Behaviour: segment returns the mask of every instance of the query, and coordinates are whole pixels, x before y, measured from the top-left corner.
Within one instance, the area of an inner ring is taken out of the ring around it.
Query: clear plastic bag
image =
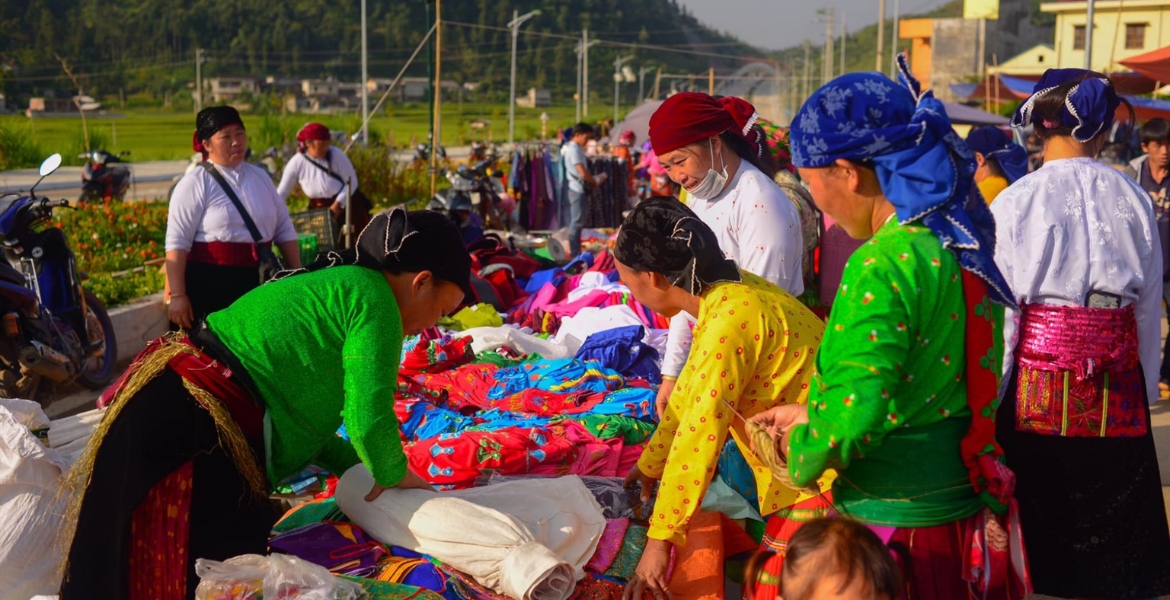
[[[603,510],[604,517],[608,519],[629,518],[636,522],[648,520],[656,496],[653,492],[650,500],[644,507],[640,499],[639,488],[627,489],[623,487],[623,479],[597,476],[579,476]],[[521,475],[511,476],[493,473],[485,479],[481,478],[476,485],[492,485],[509,481],[537,478],[546,476]]]
[[[358,600],[366,597],[365,590],[357,583],[336,577],[325,568],[297,558],[281,554],[274,554],[267,556],[251,554],[231,558],[224,562],[202,559],[196,560],[196,572],[201,581],[196,588],[195,600],[281,600],[295,598],[299,600]]]

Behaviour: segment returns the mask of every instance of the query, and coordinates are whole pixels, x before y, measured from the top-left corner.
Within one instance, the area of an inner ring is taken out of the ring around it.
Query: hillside
[[[244,75],[287,77],[333,77],[351,82],[360,79],[360,0],[326,3],[307,0],[205,0],[193,3],[176,0],[10,0],[0,3],[0,90],[12,104],[22,106],[29,95],[72,91],[54,55],[65,57],[81,77],[86,93],[107,100],[130,98],[130,102],[157,103],[168,96],[180,103],[194,77],[195,48],[208,50],[203,76]],[[516,8],[521,14],[537,8],[543,13],[523,26],[516,65],[523,85],[552,88],[556,98],[567,102],[575,86],[575,45],[583,27],[603,42],[590,51],[590,85],[603,100],[612,88],[613,60],[620,55],[636,55],[633,68],[661,66],[673,72],[703,72],[710,66],[728,70],[739,62],[729,57],[762,55],[760,51],[704,26],[672,0],[449,0],[443,4],[443,77],[462,82],[480,82],[484,101],[506,99],[509,71],[510,32],[505,28]],[[370,77],[393,77],[430,27],[426,14],[433,9],[420,0],[368,1]],[[425,51],[407,75],[426,75]],[[642,44],[636,49],[618,44]]]

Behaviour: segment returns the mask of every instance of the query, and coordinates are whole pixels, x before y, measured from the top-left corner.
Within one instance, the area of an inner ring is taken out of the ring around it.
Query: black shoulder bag
[[[354,202],[351,208],[357,215],[360,211],[368,214],[373,208],[372,202],[368,198],[360,189],[352,189],[351,185],[350,199]],[[331,170],[331,149],[327,159],[330,160],[330,165],[328,169],[305,154],[305,159],[311,164],[324,172],[343,185],[342,190],[333,196],[334,200],[345,189],[348,184],[341,176]]]
[[[285,268],[272,249],[270,245],[263,244],[261,235],[256,225],[238,197],[219,171],[209,161],[201,164],[217,182],[240,214],[254,242],[256,254],[259,262],[258,269],[259,282],[263,284],[272,279],[276,274]]]

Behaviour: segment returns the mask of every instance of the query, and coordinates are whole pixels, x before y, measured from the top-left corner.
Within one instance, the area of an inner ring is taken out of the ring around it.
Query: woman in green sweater
[[[214,313],[188,337],[155,340],[105,395],[112,397],[100,427],[69,479],[77,498],[69,516],[77,522],[61,597],[184,598],[194,593],[196,558],[221,560],[244,553],[263,553],[275,515],[266,499],[272,486],[312,463],[339,474],[360,462],[368,466],[376,482],[367,499],[374,499],[387,487],[431,488],[407,468],[393,407],[403,337],[434,325],[440,317],[455,310],[469,291],[470,261],[456,226],[438,212],[397,210],[377,216],[360,235],[356,250],[330,254],[306,269],[291,272],[249,293],[223,311]],[[344,422],[352,443],[335,435]]]
[[[989,211],[975,191],[973,154],[953,131],[942,105],[915,82],[899,59],[904,88],[878,73],[850,73],[826,84],[806,101],[794,122],[791,139],[793,160],[817,204],[856,239],[870,238],[849,258],[818,355],[808,404],[781,406],[756,418],[779,440],[773,450],[787,462],[788,475],[797,486],[809,486],[828,469],[836,470],[832,502],[836,511],[870,526],[888,545],[901,548],[908,571],[906,597],[912,600],[968,598],[970,589],[994,596],[1008,583],[1007,544],[998,516],[1010,505],[1014,477],[1002,466],[994,428],[998,363],[993,345],[992,303],[1012,304],[1010,293],[992,258],[994,231]],[[785,534],[794,532],[799,523],[772,522],[765,545],[778,553],[771,566],[782,565]],[[1021,545],[1017,544],[1012,583],[1026,589]],[[758,583],[774,584],[779,572],[766,566]]]

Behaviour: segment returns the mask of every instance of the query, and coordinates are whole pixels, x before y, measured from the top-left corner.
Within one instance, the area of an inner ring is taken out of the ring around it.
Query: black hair
[[[762,156],[758,155],[747,140],[736,132],[730,131],[725,131],[718,135],[723,143],[731,149],[742,159],[747,161],[770,178],[774,178],[779,168],[774,157],[765,144],[763,148]],[[760,128],[761,140],[767,139],[759,125],[754,125],[753,130]]]
[[[985,163],[993,175],[1006,179],[1006,176],[1001,167],[996,157],[991,155],[983,155]]]
[[[1036,135],[1042,142],[1053,137],[1072,136],[1073,128],[1065,125],[1062,121],[1062,116],[1068,96],[1072,89],[1085,80],[1098,78],[1108,80],[1106,76],[1100,73],[1089,71],[1074,79],[1063,83],[1035,98],[1033,106],[1031,120]],[[1119,97],[1118,101],[1129,109],[1129,123],[1133,123],[1135,119],[1135,113],[1132,105],[1127,99]],[[1057,125],[1051,128],[1045,125],[1045,122]]]
[[[592,137],[595,133],[595,130],[593,126],[587,123],[582,122],[577,124],[573,127],[573,137],[581,135],[588,135]]]
[[[1156,117],[1145,123],[1140,129],[1140,134],[1141,144],[1145,145],[1153,142],[1157,142],[1162,145],[1170,144],[1170,121],[1160,117]]]

